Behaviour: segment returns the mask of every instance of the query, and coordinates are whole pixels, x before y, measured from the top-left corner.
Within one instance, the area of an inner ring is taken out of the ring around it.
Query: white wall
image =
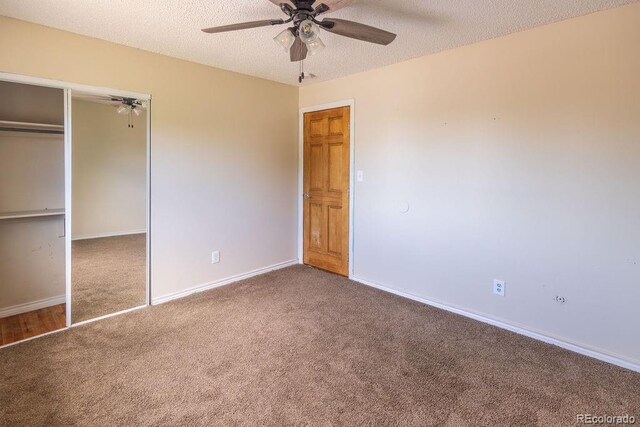
[[[45,218],[0,220],[0,318],[43,307],[39,305],[35,308],[30,305],[49,300],[44,306],[64,303],[65,287],[65,279],[64,222],[62,216],[54,216]],[[22,310],[19,306],[27,304],[28,308]]]
[[[603,12],[300,89],[300,107],[355,98],[355,169],[364,171],[364,181],[355,186],[355,275],[377,284],[501,320],[631,361],[640,362],[639,316],[640,284],[640,105],[640,3]],[[492,295],[493,278],[507,281],[505,298]],[[410,203],[410,211],[404,215],[399,209],[404,201]],[[563,306],[552,300],[556,294],[567,298]]]
[[[152,144],[151,167],[151,281],[152,299],[170,295],[200,285],[296,258],[296,148],[298,88],[221,70],[0,16],[0,71],[152,94],[151,131]],[[211,265],[211,250],[221,250],[221,263]]]
[[[30,310],[18,307],[47,300],[50,305],[64,302],[65,287],[64,266],[64,224],[62,215],[34,219],[0,219],[0,317]],[[58,135],[0,131],[0,213],[64,208],[64,143],[62,135]],[[64,115],[63,90],[53,89],[12,83],[0,82],[0,120],[54,124],[62,124]]]
[[[74,100],[72,104],[72,169],[73,177],[72,206],[73,212],[72,221],[73,239],[81,238],[142,232],[146,232],[146,206],[147,190],[146,183],[147,139],[146,112],[134,117],[134,128],[128,128],[128,116],[118,114],[112,105],[86,101]]]
[[[0,81],[0,120],[23,122],[31,122],[47,124],[55,124],[60,125],[64,124],[63,90],[51,88]]]

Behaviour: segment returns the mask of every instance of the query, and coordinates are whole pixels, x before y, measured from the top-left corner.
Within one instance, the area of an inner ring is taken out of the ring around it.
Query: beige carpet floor
[[[313,425],[573,426],[576,413],[640,415],[640,375],[478,322],[397,297],[306,266],[295,266],[178,300],[90,324],[0,350],[0,424],[5,426],[44,425],[51,426],[84,425],[108,426]]]
[[[146,233],[132,235],[80,240],[72,241],[72,324],[145,304],[146,294]]]

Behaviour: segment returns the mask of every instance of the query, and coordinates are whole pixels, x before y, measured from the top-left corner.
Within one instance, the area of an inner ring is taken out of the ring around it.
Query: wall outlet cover
[[[496,295],[501,296],[505,296],[505,289],[506,285],[505,281],[495,279],[493,285],[493,293]]]

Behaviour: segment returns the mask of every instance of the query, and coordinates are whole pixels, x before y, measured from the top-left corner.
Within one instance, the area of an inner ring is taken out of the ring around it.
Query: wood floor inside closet
[[[0,318],[0,345],[4,345],[64,328],[66,326],[65,313],[65,303],[3,318]]]

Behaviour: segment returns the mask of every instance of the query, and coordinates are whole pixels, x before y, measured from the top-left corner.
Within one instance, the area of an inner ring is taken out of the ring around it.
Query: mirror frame
[[[65,230],[69,232],[65,233],[66,291],[66,317],[67,327],[76,326],[151,306],[151,276],[150,272],[151,262],[150,252],[151,248],[151,208],[150,204],[151,198],[151,111],[152,106],[151,95],[147,95],[123,91],[115,91],[103,88],[85,88],[71,87],[65,89],[65,213]],[[93,318],[73,323],[72,318],[72,226],[73,217],[72,204],[73,197],[72,150],[73,146],[72,135],[72,103],[74,91],[101,96],[115,96],[133,98],[147,102],[146,117],[146,192],[145,214],[146,222],[146,248],[145,289],[146,295],[144,304]]]

